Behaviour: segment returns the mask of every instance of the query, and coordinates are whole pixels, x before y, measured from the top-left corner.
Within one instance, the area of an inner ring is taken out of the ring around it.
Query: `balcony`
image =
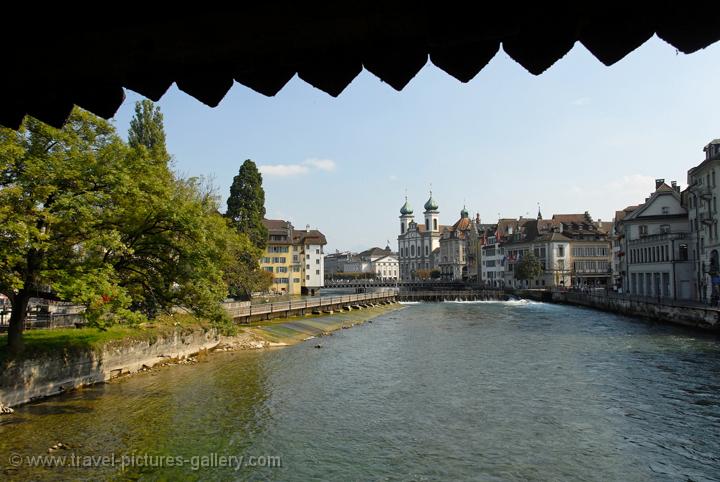
[[[612,269],[610,268],[590,268],[584,269],[580,268],[582,269],[576,269],[575,268],[574,273],[578,275],[589,274],[597,274],[608,275],[612,273]]]
[[[698,218],[700,222],[710,225],[714,223],[714,221],[713,217],[710,212],[702,212],[698,214]]]
[[[713,194],[710,186],[702,186],[697,188],[697,193],[701,198],[706,199],[712,199]]]
[[[674,233],[661,233],[649,235],[644,235],[638,239],[629,240],[629,245],[632,246],[643,244],[651,244],[656,243],[662,241],[667,241],[677,239],[689,239],[689,233]]]

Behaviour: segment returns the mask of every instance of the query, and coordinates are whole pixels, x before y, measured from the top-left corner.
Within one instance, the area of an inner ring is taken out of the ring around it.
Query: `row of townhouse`
[[[268,240],[266,248],[260,263],[261,268],[273,274],[273,283],[271,288],[274,292],[293,295],[306,294],[315,295],[324,285],[324,247],[327,243],[324,234],[317,230],[311,230],[308,225],[305,230],[296,229],[289,221],[264,219],[263,222],[268,231]]]
[[[610,223],[593,220],[588,212],[581,214],[557,214],[545,220],[539,211],[537,218],[500,219],[497,224],[487,226],[476,223],[479,228],[470,230],[470,247],[480,254],[477,266],[469,265],[469,280],[478,279],[481,283],[494,287],[551,288],[556,287],[605,287],[611,282],[611,242],[609,238]],[[535,279],[523,280],[517,279],[516,270],[518,263],[531,252],[543,268]]]
[[[717,186],[716,177],[720,175],[720,139],[715,139],[704,147],[705,159],[687,172],[687,189],[683,190],[674,181],[669,185],[662,179],[656,179],[654,192],[640,205],[629,206],[615,214],[613,248],[613,276],[616,289],[627,294],[670,300],[693,300],[717,304],[720,299],[720,269],[718,225],[720,221],[717,207],[720,190]]]

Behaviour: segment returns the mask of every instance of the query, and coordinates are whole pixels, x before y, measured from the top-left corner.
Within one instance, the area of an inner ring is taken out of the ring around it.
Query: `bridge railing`
[[[241,317],[266,314],[293,310],[319,308],[325,306],[356,302],[377,300],[391,298],[397,295],[391,292],[381,292],[379,293],[368,293],[312,298],[301,300],[277,302],[248,306],[225,308],[229,315],[233,317]]]

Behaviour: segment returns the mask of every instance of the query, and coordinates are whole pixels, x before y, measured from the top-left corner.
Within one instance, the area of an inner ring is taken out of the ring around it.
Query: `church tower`
[[[430,197],[424,206],[425,210],[424,214],[425,218],[425,223],[426,231],[435,233],[439,232],[439,223],[438,219],[439,215],[438,206],[437,202],[433,199],[432,195],[432,191],[430,191]]]
[[[400,234],[402,235],[406,233],[410,222],[412,222],[414,218],[413,214],[413,210],[408,201],[406,195],[404,205],[401,207],[400,212],[401,230]]]

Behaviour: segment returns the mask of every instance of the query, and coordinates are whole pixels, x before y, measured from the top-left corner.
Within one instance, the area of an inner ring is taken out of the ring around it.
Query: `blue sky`
[[[502,51],[471,81],[464,85],[429,62],[400,93],[365,70],[335,99],[295,77],[274,97],[268,98],[236,83],[216,109],[208,107],[174,87],[158,102],[165,117],[168,147],[182,176],[209,176],[224,200],[243,160],[250,158],[263,168],[268,218],[288,219],[297,227],[311,226],[326,233],[329,250],[359,250],[389,242],[396,248],[400,210],[406,191],[419,221],[430,185],[439,204],[441,224],[454,224],[464,203],[486,223],[501,217],[536,216],[539,201],[543,215],[589,211],[593,217],[610,220],[615,210],[641,202],[652,191],[654,178],[679,181],[685,187],[687,170],[702,160],[702,146],[720,135],[720,43],[686,56],[655,37],[612,67],[605,67],[580,44],[539,77],[531,75]],[[135,101],[142,97],[130,91],[115,118],[119,131],[126,134]]]

